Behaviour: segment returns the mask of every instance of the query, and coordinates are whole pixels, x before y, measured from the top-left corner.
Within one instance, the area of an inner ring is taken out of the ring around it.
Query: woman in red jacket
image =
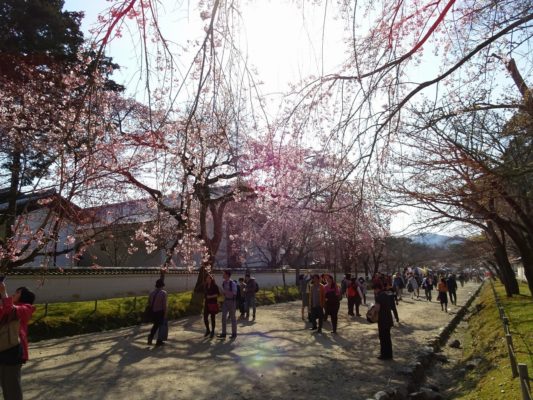
[[[35,299],[35,295],[25,287],[18,288],[12,296],[8,296],[4,282],[0,282],[0,295],[2,299],[2,307],[0,307],[0,321],[5,321],[14,310],[16,310],[16,315],[20,323],[19,332],[19,336],[20,344],[0,352],[0,378],[4,399],[9,400],[17,400],[22,399],[21,376],[21,367],[28,359],[28,324],[35,309],[33,303]]]
[[[331,317],[332,330],[331,333],[336,333],[337,329],[338,313],[340,305],[340,288],[336,283],[331,275],[327,274],[326,277],[326,284],[324,288],[325,292],[325,307],[327,312]]]

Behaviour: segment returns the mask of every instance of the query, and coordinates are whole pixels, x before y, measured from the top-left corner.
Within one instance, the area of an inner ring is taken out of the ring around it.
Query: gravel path
[[[346,299],[342,301],[339,316],[338,334],[312,334],[300,317],[300,302],[273,305],[258,308],[256,322],[239,322],[238,336],[235,341],[204,338],[203,322],[198,316],[170,322],[169,340],[165,346],[153,347],[145,344],[149,325],[144,325],[105,332],[39,342],[30,346],[30,360],[23,368],[23,385],[26,399],[50,400],[55,399],[125,399],[129,400],[190,399],[303,399],[311,396],[315,399],[359,398],[364,399],[389,386],[403,386],[405,381],[404,367],[412,361],[416,351],[450,321],[457,310],[477,288],[477,284],[471,283],[458,290],[458,307],[450,305],[448,314],[441,311],[439,304],[405,297],[399,306],[400,322],[392,330],[395,361],[384,362],[376,359],[379,349],[376,324],[369,324],[362,318],[348,319]],[[330,327],[326,321],[323,331],[328,332]],[[220,315],[216,323],[220,329]]]

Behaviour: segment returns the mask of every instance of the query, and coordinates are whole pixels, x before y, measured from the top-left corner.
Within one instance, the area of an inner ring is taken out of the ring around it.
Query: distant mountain
[[[464,238],[457,236],[449,236],[431,233],[423,233],[415,235],[409,236],[409,237],[413,242],[421,244],[432,247],[439,247],[444,248],[454,244],[459,244],[463,242]]]

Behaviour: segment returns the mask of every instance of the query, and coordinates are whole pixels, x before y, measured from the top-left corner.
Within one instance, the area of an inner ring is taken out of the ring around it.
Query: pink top
[[[26,362],[29,358],[28,351],[28,325],[33,313],[34,313],[35,309],[33,305],[25,303],[13,304],[13,301],[12,297],[7,297],[3,299],[3,305],[0,309],[0,318],[9,313],[15,308],[20,324],[19,333],[20,341],[22,346],[23,352],[23,361]]]

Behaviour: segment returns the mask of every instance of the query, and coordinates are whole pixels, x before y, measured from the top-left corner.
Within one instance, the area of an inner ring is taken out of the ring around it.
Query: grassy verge
[[[464,380],[457,383],[457,394],[454,399],[470,400],[479,399],[521,399],[520,383],[518,378],[513,378],[505,338],[505,334],[490,284],[486,284],[481,291],[476,313],[470,318],[468,330],[465,336],[463,365],[475,359],[479,361],[478,367],[467,373]],[[527,364],[529,376],[533,376],[533,300],[526,284],[520,284],[521,295],[507,298],[503,287],[500,283],[495,282],[496,290],[510,322],[510,329],[517,358],[517,362]]]
[[[108,330],[134,325],[141,323],[142,314],[147,303],[147,296],[142,297],[131,297],[110,299],[106,300],[62,303],[49,304],[47,308],[44,304],[37,304],[35,314],[30,322],[29,333],[31,342],[47,339]],[[285,292],[282,287],[275,287],[270,289],[261,289],[256,295],[256,304],[264,305],[295,300],[299,298],[297,287],[288,287]],[[168,315],[170,320],[196,314],[189,309],[192,292],[169,294],[168,305]]]

